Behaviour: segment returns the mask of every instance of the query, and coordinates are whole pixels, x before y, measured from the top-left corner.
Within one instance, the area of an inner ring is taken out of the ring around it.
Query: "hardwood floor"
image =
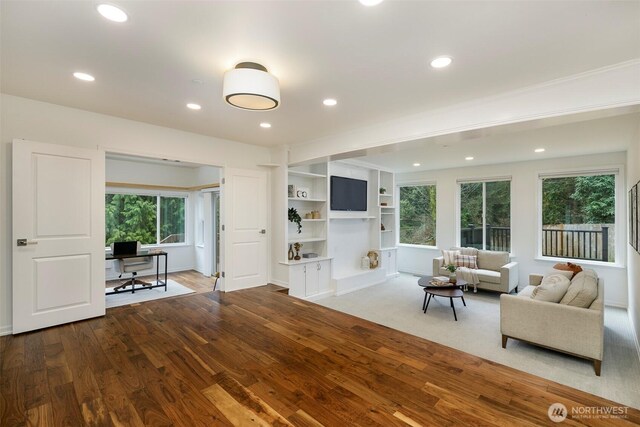
[[[300,426],[405,425],[550,425],[547,413],[550,403],[561,402],[569,409],[584,406],[618,406],[612,402],[474,356],[323,307],[287,296],[274,285],[229,293],[206,292],[110,309],[104,317],[0,339],[1,373],[0,413],[3,426],[35,425],[46,426],[114,425],[151,426],[293,425]],[[630,425],[640,423],[640,411],[628,408],[627,419],[566,420],[565,425]]]

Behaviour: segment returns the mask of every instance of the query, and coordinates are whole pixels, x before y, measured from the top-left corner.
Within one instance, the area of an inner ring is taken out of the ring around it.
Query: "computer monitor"
[[[114,242],[113,247],[113,256],[129,255],[133,255],[137,254],[137,250],[138,242],[136,241],[126,241],[122,242]]]

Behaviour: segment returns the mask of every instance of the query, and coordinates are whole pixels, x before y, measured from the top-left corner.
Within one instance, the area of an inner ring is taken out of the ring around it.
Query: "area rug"
[[[106,295],[106,308],[110,308],[160,299],[193,293],[196,292],[180,284],[173,280],[169,279],[167,281],[167,288],[166,293],[164,287],[145,289],[141,288],[134,293],[129,292],[117,294]],[[113,287],[105,289],[105,292],[111,292]],[[150,282],[155,285],[155,281]]]

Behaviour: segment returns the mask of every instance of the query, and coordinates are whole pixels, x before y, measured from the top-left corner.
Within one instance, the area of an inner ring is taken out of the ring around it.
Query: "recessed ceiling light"
[[[271,128],[272,125],[271,124],[266,122],[262,122],[261,124],[260,122],[260,127],[265,128]]]
[[[444,56],[433,59],[430,64],[434,68],[442,68],[446,67],[450,65],[452,61],[451,57]]]
[[[76,78],[85,81],[94,81],[95,79],[93,76],[86,73],[80,72],[74,72],[73,75]]]
[[[414,168],[415,167],[418,167],[422,165],[419,163],[413,163]]]
[[[330,98],[323,100],[323,104],[326,106],[333,106],[337,105],[337,100]]]
[[[365,6],[374,6],[379,4],[384,0],[359,0],[360,3]]]
[[[465,157],[465,160],[470,161],[470,160],[474,160],[474,157],[470,156]]]
[[[202,107],[198,104],[193,103],[189,103],[185,106],[187,106],[187,108],[194,110],[200,110],[201,108]]]
[[[111,21],[121,23],[127,21],[128,17],[126,13],[121,9],[113,5],[109,4],[101,4],[97,6],[98,12],[105,18]]]
[[[545,151],[545,148],[538,148],[533,151],[536,153],[541,153]]]

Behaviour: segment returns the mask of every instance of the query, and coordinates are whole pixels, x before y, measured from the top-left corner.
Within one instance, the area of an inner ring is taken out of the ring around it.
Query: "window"
[[[150,195],[107,193],[105,199],[106,233],[106,246],[117,241],[139,241],[143,244],[157,244],[180,243],[185,242],[185,213],[186,197]]]
[[[511,236],[510,227],[510,181],[506,180],[487,182],[466,182],[460,184],[460,245],[464,247],[472,247],[489,250],[510,251]]]
[[[400,187],[400,225],[399,242],[403,244],[408,244],[436,246],[436,185],[421,185],[419,186],[406,186]]]
[[[615,262],[615,174],[585,175],[542,177],[542,228],[541,251],[543,256],[610,262]]]

